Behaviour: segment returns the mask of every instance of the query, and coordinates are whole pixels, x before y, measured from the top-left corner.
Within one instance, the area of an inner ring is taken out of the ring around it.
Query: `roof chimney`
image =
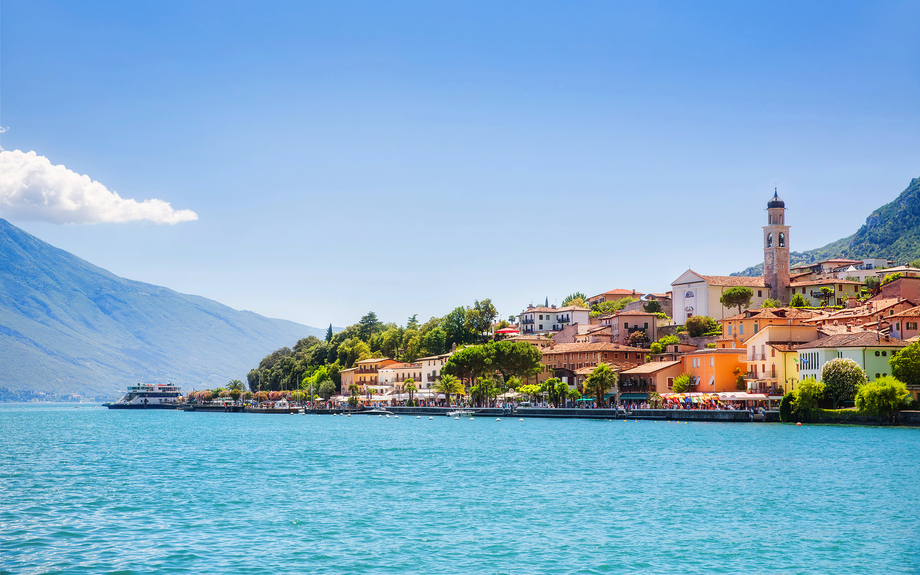
[[[849,324],[847,324],[846,327],[846,331],[848,332],[852,332],[852,326]]]

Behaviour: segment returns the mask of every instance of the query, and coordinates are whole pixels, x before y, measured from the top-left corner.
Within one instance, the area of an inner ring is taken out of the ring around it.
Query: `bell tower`
[[[763,227],[764,263],[764,281],[771,291],[771,297],[780,301],[784,304],[788,304],[789,300],[788,290],[790,283],[789,228],[785,223],[785,205],[775,190],[773,198],[767,203],[768,225]]]

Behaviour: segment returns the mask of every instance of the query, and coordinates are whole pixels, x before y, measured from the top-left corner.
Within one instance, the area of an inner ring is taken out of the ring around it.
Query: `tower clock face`
[[[771,252],[769,252],[765,254],[765,263],[768,265],[772,265],[774,262],[774,254]]]

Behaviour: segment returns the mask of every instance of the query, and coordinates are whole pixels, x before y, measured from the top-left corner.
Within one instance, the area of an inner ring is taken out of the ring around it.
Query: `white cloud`
[[[158,199],[140,201],[126,199],[85,175],[78,174],[61,165],[52,165],[48,159],[31,151],[27,153],[16,151],[0,151],[0,216],[20,220],[44,221],[59,224],[88,224],[147,220],[160,224],[174,224],[198,219],[197,214],[190,210],[174,210],[169,203]]]

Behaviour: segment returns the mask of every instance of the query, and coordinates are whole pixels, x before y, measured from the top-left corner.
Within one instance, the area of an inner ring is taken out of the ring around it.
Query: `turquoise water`
[[[68,406],[0,407],[0,498],[0,573],[920,573],[920,430],[854,427],[562,420],[477,420],[270,415],[119,411]]]

